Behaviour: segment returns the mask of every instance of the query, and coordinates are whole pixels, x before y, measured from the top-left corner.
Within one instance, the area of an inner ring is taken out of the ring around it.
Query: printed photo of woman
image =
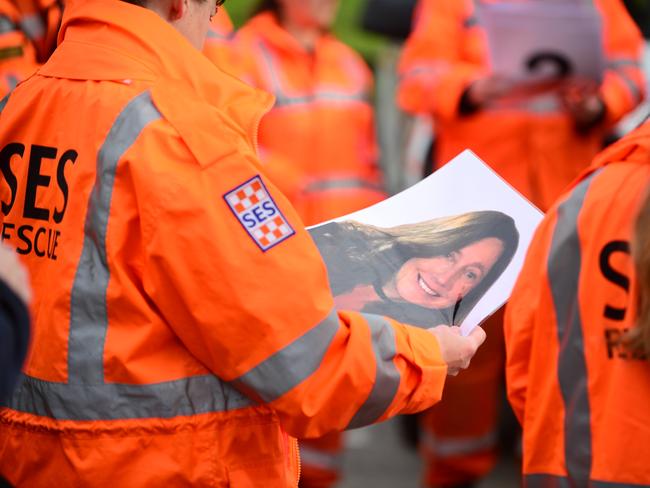
[[[480,299],[506,269],[518,247],[519,235],[512,217],[497,211],[478,211],[387,228],[382,228],[353,221],[332,222],[309,230],[327,265],[331,286],[337,308],[385,315],[402,322],[424,327],[440,325],[460,325]]]

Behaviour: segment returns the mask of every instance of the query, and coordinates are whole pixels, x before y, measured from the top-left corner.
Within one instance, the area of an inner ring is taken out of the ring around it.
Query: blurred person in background
[[[507,386],[510,402],[523,428],[523,474],[525,487],[650,487],[650,411],[646,407],[650,402],[650,209],[650,121],[642,126],[607,149],[551,209],[537,230],[506,311]]]
[[[339,0],[262,0],[256,15],[241,28],[235,38],[235,50],[242,79],[275,95],[276,101],[272,109],[262,120],[259,132],[261,156],[268,174],[295,206],[306,225],[316,224],[367,207],[385,198],[377,162],[378,154],[371,101],[372,75],[362,58],[330,33],[330,28],[335,18]]]
[[[521,87],[510,81],[490,75],[485,34],[476,11],[477,1],[419,0],[414,30],[405,46],[399,68],[401,78],[398,93],[398,102],[405,111],[432,117],[436,129],[436,143],[433,156],[435,169],[467,148],[471,149],[507,181],[542,210],[546,210],[566,185],[570,183],[601,148],[605,136],[619,119],[642,101],[644,92],[644,79],[640,66],[642,37],[620,0],[594,1],[604,23],[604,48],[608,63],[602,86],[594,87],[576,82],[568,82],[559,89],[557,84]],[[477,366],[469,374],[448,383],[444,401],[421,417],[421,450],[426,462],[426,486],[452,486],[470,483],[484,476],[495,464],[497,457],[497,429],[504,361],[501,315],[497,314],[484,324],[489,339],[474,361]],[[516,102],[500,103],[515,92],[519,93]]]
[[[57,35],[63,12],[63,0],[0,0],[0,97],[4,97],[9,92],[21,81],[29,76],[43,63],[49,58],[56,46]]]
[[[306,225],[312,225],[362,209],[385,198],[378,162],[378,149],[375,135],[374,114],[370,99],[373,82],[371,72],[359,55],[332,35],[330,31],[339,5],[339,0],[262,0],[254,16],[238,32],[234,40],[236,61],[242,79],[273,94],[277,100],[270,112],[262,119],[259,130],[260,155],[270,178],[290,200]],[[330,487],[340,477],[342,440],[341,434],[334,433],[320,439],[301,441],[302,470],[301,488]]]
[[[0,405],[9,397],[17,382],[22,365],[27,353],[29,334],[29,314],[27,306],[31,293],[28,278],[25,269],[18,260],[15,252],[0,244]],[[0,487],[6,487],[11,486],[0,475]]]

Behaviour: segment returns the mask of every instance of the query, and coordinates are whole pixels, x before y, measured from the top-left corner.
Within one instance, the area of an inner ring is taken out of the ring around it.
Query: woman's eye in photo
[[[471,271],[465,271],[465,277],[469,280],[474,281],[478,280],[479,276],[477,272],[469,270]]]

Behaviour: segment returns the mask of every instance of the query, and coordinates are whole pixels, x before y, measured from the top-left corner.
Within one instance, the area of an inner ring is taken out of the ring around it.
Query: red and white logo
[[[295,234],[295,232],[277,206],[260,177],[256,176],[224,195],[224,199],[245,230],[262,250],[266,251]]]

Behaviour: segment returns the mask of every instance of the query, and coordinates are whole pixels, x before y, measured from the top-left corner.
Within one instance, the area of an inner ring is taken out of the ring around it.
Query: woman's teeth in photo
[[[420,274],[418,274],[418,283],[421,288],[422,288],[424,292],[433,297],[440,297],[440,294],[431,289],[424,280]]]

